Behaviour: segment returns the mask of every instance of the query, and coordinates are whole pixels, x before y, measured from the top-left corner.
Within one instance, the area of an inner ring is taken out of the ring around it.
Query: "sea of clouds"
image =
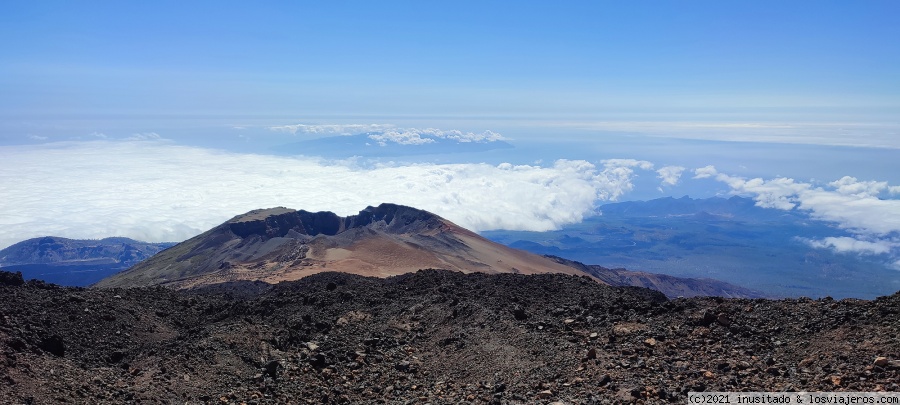
[[[485,143],[506,140],[502,135],[494,131],[486,130],[480,133],[456,130],[445,130],[434,128],[399,128],[391,124],[357,124],[343,125],[337,124],[327,125],[294,124],[290,125],[268,126],[269,130],[278,132],[289,133],[293,135],[333,135],[344,136],[360,134],[368,134],[368,138],[383,147],[388,144],[413,145],[419,145],[438,142],[440,140],[450,140],[463,143]]]
[[[712,165],[694,169],[695,179],[711,178],[726,184],[733,194],[752,196],[760,207],[784,210],[798,210],[808,213],[812,218],[829,222],[848,231],[852,236],[825,238],[821,240],[804,240],[811,246],[818,248],[829,248],[841,253],[852,253],[876,255],[887,254],[893,258],[892,267],[900,268],[900,200],[888,198],[900,194],[900,186],[891,186],[886,182],[860,180],[849,176],[821,185],[798,181],[791,178],[777,177],[773,179],[747,178],[721,173]]]
[[[581,160],[559,160],[548,165],[427,164],[362,163],[358,160],[334,161],[304,157],[288,157],[235,153],[179,145],[161,140],[98,141],[57,143],[0,148],[3,163],[0,173],[0,248],[31,237],[50,235],[77,238],[124,236],[147,241],[181,241],[251,209],[280,206],[313,211],[332,211],[342,215],[354,214],[367,206],[389,201],[428,210],[473,230],[501,229],[542,231],[581,221],[584,216],[595,213],[597,201],[615,200],[631,191],[636,170],[652,170],[653,163],[628,159],[606,160],[597,165]],[[672,181],[672,171],[666,171],[665,181]]]
[[[805,241],[811,246],[851,254],[887,255],[895,266],[900,266],[900,200],[894,199],[900,188],[883,182],[845,177],[828,183],[816,184],[783,177],[750,179],[719,172],[713,165],[691,169],[679,166],[656,167],[653,162],[631,159],[610,159],[593,162],[581,160],[560,160],[547,164],[526,165],[470,163],[446,164],[378,162],[359,159],[332,161],[311,157],[288,157],[228,152],[182,145],[147,136],[128,139],[66,142],[0,147],[0,249],[27,238],[50,235],[76,238],[129,237],[146,241],[182,241],[251,209],[281,206],[312,211],[332,211],[340,215],[354,214],[369,205],[391,202],[426,209],[474,231],[497,229],[543,231],[582,221],[585,216],[597,214],[600,202],[619,200],[633,190],[636,175],[656,176],[660,188],[686,181],[719,181],[725,186],[723,193],[750,196],[762,207],[807,212],[812,218],[828,221],[847,231],[849,236]],[[683,179],[681,174],[692,170],[693,178]],[[331,132],[340,133],[346,129],[336,127]]]

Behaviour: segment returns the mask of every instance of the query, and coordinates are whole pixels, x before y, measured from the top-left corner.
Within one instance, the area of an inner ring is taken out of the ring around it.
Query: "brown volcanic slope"
[[[200,235],[164,251],[126,271],[102,280],[96,287],[131,287],[157,285],[185,288],[242,280],[259,280],[271,283],[294,280],[324,271],[337,271],[367,276],[384,277],[412,272],[425,268],[438,268],[465,272],[538,274],[542,273],[587,274],[577,268],[543,257],[495,243],[429,212],[393,204],[382,204],[377,207],[368,207],[357,215],[342,217],[330,212],[316,212],[298,211],[281,207],[254,211],[236,217]]]

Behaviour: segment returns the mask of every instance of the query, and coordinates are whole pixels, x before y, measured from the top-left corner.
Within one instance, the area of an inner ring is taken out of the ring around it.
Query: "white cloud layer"
[[[855,237],[837,238],[827,238],[821,241],[810,242],[813,246],[831,248],[838,252],[855,252],[869,254],[891,253],[900,256],[900,244],[897,240],[900,233],[900,200],[880,198],[880,195],[893,192],[893,188],[885,182],[861,181],[852,177],[847,177],[828,183],[827,188],[782,177],[766,180],[759,178],[748,179],[718,172],[712,165],[694,170],[695,178],[711,178],[727,184],[734,194],[753,195],[757,206],[785,210],[797,209],[809,212],[812,218],[833,222],[852,233]]]
[[[883,192],[889,189],[888,182],[868,181],[858,181],[855,177],[845,176],[844,177],[836,181],[829,183],[828,185],[835,188],[837,192],[843,195],[847,195],[861,197],[876,197]]]
[[[654,165],[648,161],[629,159],[608,159],[601,161],[604,169],[599,175],[603,180],[601,181],[609,186],[600,191],[599,196],[601,200],[616,200],[622,196],[632,191],[634,186],[632,180],[635,175],[635,168],[646,170],[652,170]]]
[[[880,240],[873,242],[861,240],[851,237],[828,237],[821,240],[816,240],[808,241],[810,246],[818,248],[831,248],[838,252],[844,253],[849,252],[873,254],[885,254],[891,252],[892,248],[896,247],[896,244],[889,241]]]
[[[404,129],[394,129],[386,130],[378,134],[369,135],[368,138],[374,140],[381,146],[385,146],[389,143],[395,143],[405,145],[416,145],[428,143],[434,143],[438,139],[446,139],[464,143],[475,142],[481,143],[498,141],[506,139],[498,133],[488,130],[481,133],[464,132],[457,130],[443,130],[432,128],[421,129],[413,128],[406,128]]]
[[[144,133],[135,133],[124,139],[127,140],[135,141],[154,140],[159,140],[164,139],[160,135],[154,132],[148,132]]]
[[[390,143],[405,145],[418,145],[432,143],[442,139],[451,140],[464,143],[475,142],[481,143],[498,141],[507,139],[500,134],[489,130],[478,133],[455,130],[444,130],[433,128],[399,128],[390,124],[340,124],[318,125],[297,124],[293,125],[273,126],[267,128],[273,131],[295,134],[334,135],[351,135],[371,133],[368,137],[381,146],[385,146]]]
[[[685,167],[677,166],[666,166],[657,170],[658,177],[664,185],[674,186],[678,183],[683,173],[686,169]]]
[[[318,159],[229,153],[154,141],[96,141],[8,147],[0,147],[0,225],[0,248],[31,237],[50,235],[78,238],[96,238],[118,235],[149,241],[181,241],[239,214],[256,208],[282,206],[312,211],[327,210],[343,215],[354,214],[366,206],[389,201],[429,210],[472,230],[502,229],[543,231],[579,221],[593,212],[597,200],[614,200],[632,190],[635,169],[650,170],[654,166],[647,161],[607,160],[599,167],[585,161],[558,160],[552,166],[467,164],[434,164],[359,166],[349,162],[328,162]]]
[[[386,124],[338,124],[318,125],[297,124],[293,125],[272,126],[268,128],[274,131],[295,134],[337,135],[351,135],[372,132],[380,132],[394,128],[394,125]]]

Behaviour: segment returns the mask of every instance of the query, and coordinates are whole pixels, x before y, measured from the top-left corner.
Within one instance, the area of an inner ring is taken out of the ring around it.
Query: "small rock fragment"
[[[604,386],[612,382],[611,376],[608,374],[604,374],[600,379],[598,382],[598,385],[603,386]]]
[[[311,365],[315,368],[320,369],[326,367],[328,364],[326,356],[322,353],[317,353],[308,360]]]
[[[715,322],[717,318],[712,312],[708,311],[704,311],[702,318],[699,322],[700,325],[704,326],[708,326]]]
[[[840,386],[842,382],[842,380],[840,376],[838,376],[832,375],[834,376],[830,376],[830,380],[834,386]]]
[[[272,360],[268,362],[264,365],[265,373],[274,379],[276,379],[278,370],[281,366],[279,362],[275,360]]]
[[[513,309],[513,315],[515,319],[520,321],[525,320],[528,318],[528,314],[526,312],[523,307],[516,305]]]
[[[726,327],[730,326],[732,322],[730,318],[725,314],[724,313],[720,313],[716,318],[716,322],[722,326]]]
[[[411,363],[407,361],[401,361],[395,365],[395,369],[402,372],[409,372],[410,370]]]

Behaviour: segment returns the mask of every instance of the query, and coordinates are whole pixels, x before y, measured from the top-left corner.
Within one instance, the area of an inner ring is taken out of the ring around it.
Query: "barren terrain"
[[[23,284],[10,273],[3,273],[0,308],[0,395],[14,403],[211,403],[222,404],[329,403],[682,403],[690,390],[784,391],[799,390],[899,391],[900,376],[900,293],[875,300],[762,300],[703,298],[667,300],[661,293],[641,288],[604,286],[589,278],[565,275],[469,274],[447,271],[427,270],[384,279],[328,272],[273,286],[256,281],[179,292],[164,288],[104,289],[61,288],[36,282]]]

